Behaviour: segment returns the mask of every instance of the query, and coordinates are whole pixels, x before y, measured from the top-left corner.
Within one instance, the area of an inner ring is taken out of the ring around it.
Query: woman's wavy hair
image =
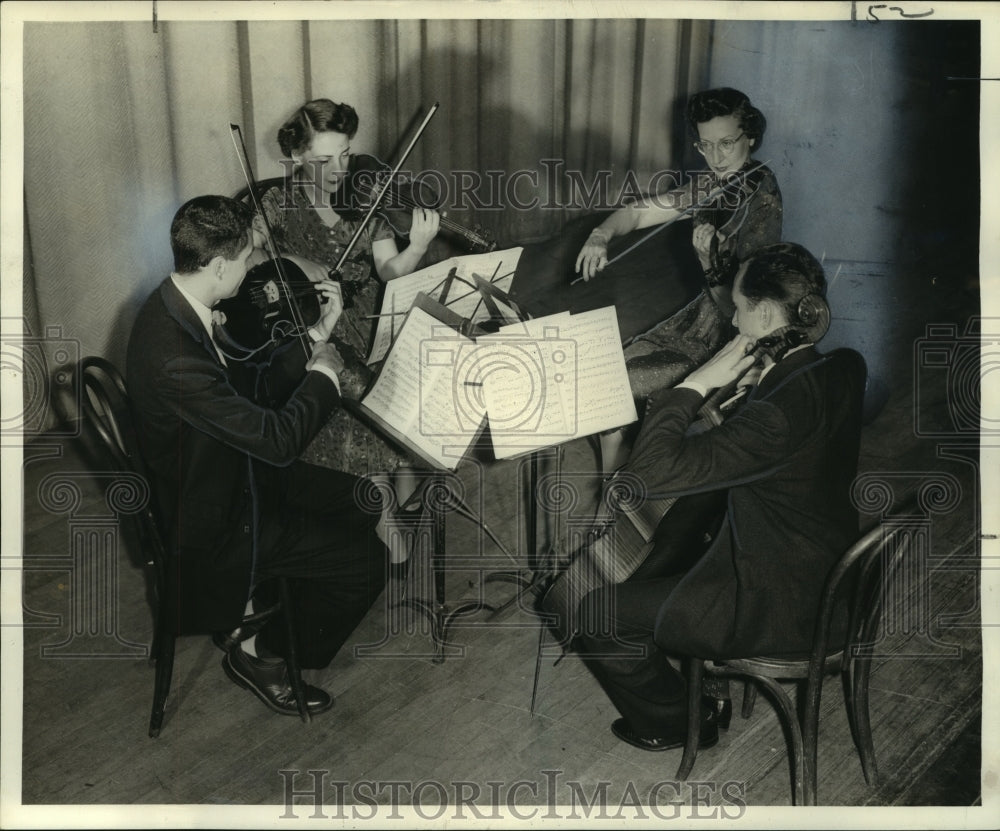
[[[733,88],[724,87],[695,93],[688,101],[687,116],[691,133],[697,138],[697,124],[709,121],[715,117],[732,115],[737,118],[740,128],[749,138],[754,139],[754,149],[759,148],[766,128],[766,120],[762,112],[752,105],[747,95]]]
[[[282,153],[290,158],[295,154],[300,154],[309,148],[316,134],[322,132],[335,132],[347,135],[349,139],[354,137],[358,128],[359,121],[356,111],[349,104],[335,103],[329,99],[322,98],[311,100],[302,106],[279,128],[277,137]]]

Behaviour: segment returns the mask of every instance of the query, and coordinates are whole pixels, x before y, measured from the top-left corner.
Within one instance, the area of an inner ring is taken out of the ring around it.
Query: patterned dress
[[[694,229],[710,222],[725,238],[712,253],[713,264],[705,275],[706,287],[693,301],[670,317],[633,339],[625,351],[631,386],[636,399],[645,398],[657,390],[672,386],[694,369],[707,361],[733,334],[731,322],[734,310],[731,296],[733,279],[740,263],[760,247],[780,241],[782,225],[782,200],[775,176],[769,168],[763,166],[746,175],[741,187],[734,187],[713,204],[696,210],[693,215]],[[720,184],[714,174],[706,174],[688,185],[693,201],[698,202]],[[741,173],[757,165],[753,160],[748,160]]]
[[[393,238],[393,232],[381,218],[375,216],[362,234],[342,268],[342,288],[346,307],[330,337],[346,363],[340,377],[342,394],[345,399],[360,399],[371,381],[372,373],[366,363],[375,321],[366,317],[379,312],[382,285],[375,271],[371,245],[380,240]],[[313,200],[322,193],[314,185],[293,181],[282,186],[269,188],[261,197],[261,203],[273,230],[279,249],[331,268],[335,266],[360,223],[343,217],[335,226],[328,226],[313,208]],[[380,434],[343,409],[338,409],[302,455],[305,461],[360,476],[393,470],[412,461],[401,449],[390,443]]]

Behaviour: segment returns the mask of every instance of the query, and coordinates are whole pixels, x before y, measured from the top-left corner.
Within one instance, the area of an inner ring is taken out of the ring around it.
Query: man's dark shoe
[[[263,703],[276,713],[294,716],[299,715],[296,701],[289,682],[286,664],[280,660],[267,660],[248,655],[238,645],[228,651],[222,662],[223,669],[232,681],[255,694]],[[311,715],[324,712],[333,706],[334,700],[327,692],[304,683],[307,706]]]
[[[683,748],[686,742],[686,737],[683,732],[671,736],[649,737],[638,735],[626,719],[621,718],[612,723],[611,729],[614,735],[621,740],[635,747],[649,751],[664,751]],[[703,725],[701,731],[698,747],[703,749],[711,747],[718,743],[718,726],[714,724]]]

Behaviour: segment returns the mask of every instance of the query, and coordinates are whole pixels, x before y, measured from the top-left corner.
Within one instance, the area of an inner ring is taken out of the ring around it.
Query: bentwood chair
[[[147,493],[141,510],[119,517],[119,523],[145,557],[153,575],[154,631],[151,654],[156,666],[153,703],[149,726],[149,737],[159,736],[172,679],[176,634],[168,613],[173,604],[167,576],[169,556],[154,513],[150,479],[139,451],[126,388],[122,375],[111,362],[91,355],[80,360],[77,371],[79,398],[86,423],[99,439],[115,471],[145,484]],[[296,639],[291,614],[282,615],[285,621],[287,644],[286,662],[290,682],[296,698],[300,717],[307,723],[310,719],[295,647]],[[279,603],[263,611],[243,618],[241,627],[254,627],[273,615],[282,607],[290,608],[288,582],[283,578],[278,578]]]
[[[867,784],[875,787],[878,778],[869,713],[868,685],[871,672],[871,644],[875,643],[882,612],[882,584],[895,572],[908,548],[902,541],[898,525],[879,524],[872,528],[847,550],[827,576],[815,623],[812,647],[808,658],[788,659],[768,656],[710,661],[691,656],[685,660],[688,683],[688,713],[687,740],[677,777],[681,782],[688,778],[696,760],[700,729],[700,698],[704,672],[714,676],[738,678],[748,682],[742,710],[744,719],[752,714],[754,684],[763,687],[773,698],[779,718],[789,738],[794,804],[816,805],[817,793],[817,749],[819,707],[824,675],[840,674],[849,723]],[[794,681],[799,693],[799,715],[792,700],[779,681]],[[840,614],[848,620],[842,638],[832,634],[834,619]],[[903,517],[910,509],[909,503],[897,513]]]

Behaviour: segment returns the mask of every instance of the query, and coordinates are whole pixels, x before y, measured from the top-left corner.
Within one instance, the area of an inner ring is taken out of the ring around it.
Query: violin
[[[254,177],[242,133],[238,125],[230,124],[231,135],[254,209],[264,222],[266,246],[270,260],[249,270],[236,295],[217,306],[224,320],[216,328],[216,338],[227,355],[235,360],[246,361],[290,338],[298,339],[307,361],[312,354],[308,328],[319,319],[319,301],[316,286],[294,262],[280,255],[273,230],[259,199],[259,187]],[[330,278],[340,281],[344,306],[349,309],[353,299],[351,291],[344,292],[355,285],[343,276],[355,265],[348,260],[383,196],[381,192],[375,202],[365,214],[347,245],[341,246],[336,265],[329,272]],[[435,104],[425,118],[400,160],[401,165],[439,107]]]
[[[345,218],[355,219],[372,206],[378,194],[384,194],[376,211],[386,221],[396,235],[404,238],[408,236],[414,208],[440,210],[441,198],[428,182],[417,181],[407,174],[395,171],[374,156],[354,153],[350,158],[349,167],[344,186],[340,189],[332,206]],[[496,249],[497,243],[479,226],[470,229],[442,215],[439,226],[445,233],[458,241],[471,253],[487,253]]]
[[[218,309],[224,317],[223,323],[216,327],[216,337],[228,355],[236,360],[248,360],[290,338],[298,340],[307,361],[311,355],[311,342],[307,330],[319,319],[320,309],[317,287],[294,262],[280,255],[272,228],[258,198],[259,188],[255,180],[239,125],[230,124],[231,134],[256,214],[262,218],[266,232],[266,243],[270,260],[248,271],[235,297],[219,304]],[[388,180],[382,183],[377,194],[361,219],[351,239],[339,254],[337,263],[329,273],[330,278],[340,281],[345,309],[352,303],[351,282],[342,279],[349,268],[348,258],[372,217],[384,199],[389,186],[440,105],[435,103],[425,117]]]
[[[235,296],[216,305],[222,320],[214,326],[214,336],[227,358],[246,362],[289,338],[297,340],[307,362],[311,356],[312,348],[307,328],[319,320],[319,300],[315,286],[294,263],[279,256],[271,226],[257,196],[258,187],[239,125],[230,123],[231,136],[255,211],[263,220],[269,260],[249,270]],[[306,307],[310,313],[308,321],[299,302],[300,297],[307,302],[310,296],[316,307]],[[296,277],[294,284],[286,274],[292,270]]]
[[[708,281],[710,285],[731,285],[739,266],[735,248],[720,249],[720,235],[728,240],[733,238],[749,215],[749,200],[758,191],[768,172],[761,164],[725,175],[720,181],[722,188],[714,192],[714,196],[696,208],[693,213],[693,220],[699,224],[709,224],[717,230],[710,240]]]
[[[220,301],[215,308],[222,314],[221,325],[216,328],[216,338],[226,355],[237,360],[246,360],[269,346],[302,334],[320,319],[320,294],[315,283],[292,261],[286,258],[280,258],[280,263],[275,260],[265,261],[249,270],[236,295]],[[293,302],[298,310],[297,320],[293,319],[290,312]]]
[[[718,211],[742,206],[744,210],[739,225],[745,219],[748,212],[748,199],[756,192],[764,178],[764,163],[757,163],[753,167],[736,172],[727,177],[702,198],[685,208],[676,216],[653,228],[638,240],[609,260],[606,267],[611,265],[624,257],[656,235],[679,220],[698,215],[703,210]],[[703,221],[712,222],[718,232],[721,228],[712,221],[721,221],[721,216],[701,214]],[[725,221],[725,232],[734,233],[739,226],[733,227],[731,218]],[[735,260],[726,267],[734,266],[730,280],[734,276],[739,264]],[[717,233],[713,238],[713,244],[717,251],[718,239]],[[582,276],[571,281],[571,285],[583,280]],[[720,284],[721,280],[713,284]]]

